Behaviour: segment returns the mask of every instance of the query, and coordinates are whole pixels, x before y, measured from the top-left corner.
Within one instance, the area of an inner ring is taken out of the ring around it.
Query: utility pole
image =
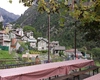
[[[76,20],[75,22],[75,30],[74,35],[75,33],[74,37],[75,36],[74,40],[74,44],[75,52],[75,60],[76,58]]]
[[[77,21],[75,21],[74,25],[75,25],[74,38],[74,43],[75,55],[75,60],[76,58],[76,29]],[[72,10],[74,10],[74,4],[75,0],[72,0]]]
[[[50,14],[48,14],[48,64],[50,61]]]

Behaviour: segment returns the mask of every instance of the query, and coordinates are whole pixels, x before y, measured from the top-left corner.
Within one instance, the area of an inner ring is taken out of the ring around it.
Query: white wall
[[[48,49],[47,46],[47,42],[46,42],[42,40],[41,39],[38,43],[38,50],[47,50]]]

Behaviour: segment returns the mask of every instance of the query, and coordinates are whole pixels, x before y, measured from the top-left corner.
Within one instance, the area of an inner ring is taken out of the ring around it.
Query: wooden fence
[[[12,59],[8,59],[4,58],[2,59],[0,59],[0,69],[15,68],[18,67],[27,66],[34,65],[34,62],[24,62],[20,60],[11,58]]]
[[[34,62],[25,62],[21,63],[11,64],[0,64],[0,69],[1,69],[14,68],[18,67],[27,66],[34,65]]]

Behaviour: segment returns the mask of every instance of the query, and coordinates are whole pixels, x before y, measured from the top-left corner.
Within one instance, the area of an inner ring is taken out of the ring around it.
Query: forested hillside
[[[74,21],[71,17],[67,15],[66,17],[66,21],[64,26],[60,26],[59,23],[59,21],[60,17],[59,19],[59,14],[51,14],[51,15],[50,19],[51,17],[50,25],[51,29],[50,27],[50,33],[51,41],[54,40],[58,40],[61,46],[62,45],[67,47],[65,48],[74,48],[74,40],[75,34],[74,36],[75,32],[74,34],[75,30],[75,27],[73,21]],[[17,24],[18,24],[23,27],[26,25],[29,25],[35,28],[37,32],[41,32],[41,33],[43,37],[47,37],[48,35],[48,17],[46,13],[41,14],[37,11],[36,7],[37,8],[36,6],[34,6],[30,7],[28,10],[27,9],[23,15],[21,15],[21,16],[16,23]],[[84,33],[82,32],[77,28],[76,27],[76,32],[77,44],[77,48],[80,48],[85,46],[90,49],[91,48],[96,47],[94,46],[99,46],[98,44],[93,41],[88,41],[90,42],[85,41],[84,37]],[[77,24],[79,24],[78,22]]]

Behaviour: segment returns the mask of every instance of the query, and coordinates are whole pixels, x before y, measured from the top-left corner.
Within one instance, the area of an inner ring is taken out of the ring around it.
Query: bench
[[[65,75],[59,76],[55,78],[49,80],[68,80],[70,78],[75,77],[73,75],[69,74],[70,75]]]
[[[77,78],[79,80],[80,80],[80,75],[85,74],[87,72],[93,71],[93,76],[94,74],[95,70],[98,74],[99,70],[100,67],[96,66],[92,66],[87,69],[76,72],[74,72],[68,75],[59,76],[55,78],[49,80],[68,80],[69,78],[73,78],[73,80],[75,80]]]
[[[75,80],[76,76],[78,79],[79,80],[80,80],[80,75],[85,74],[87,72],[93,71],[93,76],[95,72],[95,70],[98,74],[99,70],[100,67],[96,66],[92,66],[87,69],[73,73],[72,72],[73,77],[74,75],[73,80]]]
[[[100,73],[97,74],[84,79],[85,80],[100,80]]]

